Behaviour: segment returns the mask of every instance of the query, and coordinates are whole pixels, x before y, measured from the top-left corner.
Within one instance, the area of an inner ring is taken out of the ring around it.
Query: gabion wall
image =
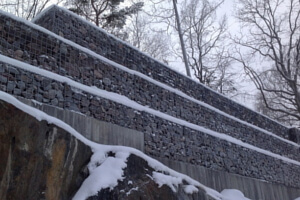
[[[85,92],[64,83],[58,82],[52,79],[20,69],[16,67],[0,62],[0,88],[1,90],[14,95],[29,98],[65,109],[77,109],[81,112],[100,120],[109,122],[132,129],[144,132],[145,136],[145,151],[148,155],[180,161],[216,170],[228,172],[271,182],[283,184],[290,187],[300,188],[300,166],[283,161],[217,138],[202,132],[194,130],[160,118],[152,115],[146,112],[141,112],[110,100],[98,97]]]
[[[140,112],[109,100],[97,97],[77,89],[73,89],[68,85],[8,65],[2,62],[0,66],[0,89],[16,96],[20,96],[66,109],[75,110],[103,121],[110,122],[125,127],[144,132],[145,136],[145,152],[151,156],[164,157],[193,164],[255,178],[263,179],[267,181],[282,183],[289,186],[300,187],[300,167],[259,153],[177,124],[157,117],[145,112]],[[145,80],[138,76],[131,74],[102,61],[98,58],[63,41],[54,35],[48,34],[31,24],[22,22],[0,12],[0,53],[8,56],[65,76],[87,85],[95,85],[99,88],[121,94],[141,104],[210,129],[227,134],[259,147],[299,161],[299,149],[274,137],[270,137],[264,133],[233,120],[188,100]],[[268,124],[269,129],[277,128],[278,124],[273,124]],[[287,128],[282,126],[287,133]]]
[[[140,72],[172,87],[178,89],[191,96],[231,115],[277,134],[282,137],[288,138],[288,129],[272,120],[257,113],[207,88],[200,84],[195,82],[147,56],[143,54],[134,48],[126,44],[89,23],[70,12],[57,6],[54,6],[41,16],[35,20],[35,23],[82,46],[90,49],[105,57],[129,68]],[[150,91],[148,92],[157,93],[154,91]]]
[[[72,46],[67,44],[55,37],[34,29],[8,17],[3,15],[0,19],[0,26],[3,27],[0,33],[1,38],[0,47],[3,54],[23,61],[70,78],[79,82],[90,86],[94,85],[101,89],[117,93],[125,96],[141,104],[170,115],[221,133],[224,133],[260,148],[300,161],[299,149],[294,146],[274,137],[271,137],[263,132],[227,117],[167,90],[152,83],[140,77],[122,70],[106,63]],[[49,99],[47,95],[38,95],[33,98],[39,102],[48,103],[52,101],[55,106],[59,103],[59,99]],[[72,99],[68,98],[71,110],[80,111],[88,115],[93,114],[87,109],[82,110],[76,105],[72,104]],[[9,82],[9,87],[14,89],[14,83]],[[90,105],[83,101],[82,105]],[[18,89],[14,94],[19,95]],[[27,98],[32,98],[32,96],[23,96]],[[151,133],[156,133],[156,128]],[[52,96],[55,91],[51,91]]]

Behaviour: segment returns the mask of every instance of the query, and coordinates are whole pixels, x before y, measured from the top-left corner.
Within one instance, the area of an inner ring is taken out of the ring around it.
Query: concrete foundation
[[[206,168],[199,166],[192,165],[187,163],[161,158],[155,158],[164,164],[177,171],[187,175],[198,181],[204,185],[208,187],[212,188],[220,192],[225,189],[238,189],[244,193],[245,197],[249,198],[253,200],[293,200],[300,196],[300,189],[296,188],[287,187],[281,184],[270,183],[262,180],[250,178],[229,173],[222,171],[217,171]]]
[[[118,145],[126,146],[135,148],[144,151],[144,134],[138,131],[126,128],[110,123],[98,120],[79,113],[73,111],[65,110],[52,106],[45,104],[37,103],[33,101],[22,98],[18,98],[23,102],[44,112],[51,116],[55,117],[63,121],[68,124],[81,134],[88,139],[101,144]]]

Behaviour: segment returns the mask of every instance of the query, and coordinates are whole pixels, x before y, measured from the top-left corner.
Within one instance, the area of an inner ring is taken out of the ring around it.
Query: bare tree
[[[299,121],[300,117],[300,101],[299,80],[300,54],[300,4],[299,0],[240,0],[238,18],[242,24],[242,34],[238,37],[234,38],[235,43],[239,45],[235,59],[241,63],[244,68],[246,73],[254,83],[260,92],[262,100],[267,108],[271,111],[281,113],[277,116],[288,116],[293,119]],[[265,70],[261,68],[263,64],[268,67]]]
[[[127,32],[128,36],[128,42],[142,51],[146,53],[150,56],[159,60],[167,64],[168,62],[168,58],[171,54],[170,47],[170,41],[168,36],[166,32],[162,30],[152,28],[150,18],[149,20],[148,16],[142,13],[138,13],[133,15],[129,21],[128,26],[125,31]]]
[[[33,18],[39,13],[47,6],[54,3],[58,4],[64,1],[62,0],[15,0],[1,0],[0,4],[0,8],[17,16],[23,18],[27,20],[29,20]]]
[[[189,66],[193,69],[194,75],[200,82],[222,93],[227,94],[236,91],[234,86],[233,73],[230,72],[231,60],[225,47],[226,34],[227,28],[227,19],[225,15],[218,20],[216,14],[217,9],[219,8],[224,1],[215,2],[211,2],[207,0],[197,1],[199,0],[185,0],[181,10],[181,16],[182,20],[181,22],[184,32],[184,36]]]
[[[255,110],[267,116],[289,126],[295,125],[298,126],[300,125],[298,120],[285,113],[278,112],[271,110],[267,108],[264,102],[264,98],[260,92],[257,92],[255,96],[255,102],[254,106]],[[276,102],[273,104],[272,100],[277,99],[271,96],[266,97],[266,95],[265,98],[267,98],[270,104],[272,104],[273,107],[277,107]]]

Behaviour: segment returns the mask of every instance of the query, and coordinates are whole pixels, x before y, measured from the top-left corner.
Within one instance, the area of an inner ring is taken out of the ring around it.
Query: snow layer
[[[66,83],[74,88],[97,96],[103,98],[113,101],[142,112],[143,111],[151,114],[158,117],[180,125],[185,126],[190,128],[207,134],[240,146],[244,147],[275,158],[282,160],[286,162],[292,163],[300,166],[300,162],[294,160],[257,147],[242,141],[223,133],[216,132],[195,124],[189,122],[169,115],[140,104],[130,99],[125,96],[115,93],[106,91],[93,86],[92,87],[79,83],[68,78],[54,73],[25,63],[2,55],[0,53],[0,60],[3,62],[8,63],[19,68],[44,76],[62,83]],[[288,142],[299,148],[300,145],[290,142]]]
[[[126,167],[126,160],[130,154],[127,152],[117,152],[114,157],[106,157],[105,152],[103,151],[96,151],[93,155],[90,162],[88,166],[90,175],[88,177],[84,182],[72,200],[83,200],[87,198],[96,194],[102,189],[108,188],[112,189],[118,185],[118,181],[123,181],[123,171],[122,169]]]
[[[159,186],[160,188],[163,185],[167,185],[171,188],[173,192],[176,192],[176,188],[178,188],[178,185],[182,183],[182,178],[180,177],[175,177],[161,173],[157,172],[153,172],[153,179]]]
[[[241,191],[233,189],[226,189],[221,192],[221,193],[223,197],[223,200],[251,200],[249,199],[243,196],[245,195],[241,192]]]
[[[199,191],[194,185],[186,185],[188,186],[184,186],[184,189],[185,193],[190,194],[192,194]]]

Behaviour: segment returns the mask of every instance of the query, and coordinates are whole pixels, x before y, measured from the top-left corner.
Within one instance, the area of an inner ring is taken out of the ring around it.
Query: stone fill
[[[299,145],[292,142],[299,142],[299,129],[286,127],[268,118],[250,110],[172,70],[135,49],[61,8],[54,6],[34,21],[59,35],[57,35],[29,22],[18,19],[0,11],[0,50],[1,58],[5,58],[0,63],[0,90],[21,98],[25,98],[39,104],[43,104],[85,115],[98,120],[136,131],[142,135],[141,149],[147,154],[159,159],[168,160],[193,166],[200,166],[223,173],[227,172],[233,174],[280,185],[284,188],[300,188],[300,166],[296,163],[300,160]],[[102,91],[109,92],[141,105],[144,109],[139,109],[101,95],[78,88],[79,83],[85,86],[95,86]],[[251,145],[287,158],[293,159],[288,162],[231,141],[227,141],[211,134],[213,131],[227,135]],[[53,72],[52,76],[37,74],[37,67]],[[149,111],[148,108],[166,114],[176,121],[171,120]],[[15,147],[15,139],[9,138],[8,149]],[[74,86],[68,81],[59,81],[66,77],[77,82]],[[8,154],[11,150],[6,150],[5,159],[10,162]],[[7,167],[0,167],[6,177]],[[266,130],[270,131],[278,136],[272,136]],[[56,74],[64,76],[57,79]],[[67,147],[73,152],[72,147]],[[107,190],[105,194],[111,194]],[[17,60],[22,63],[13,62]],[[55,195],[60,193],[55,191]]]
[[[65,109],[74,110],[75,108],[77,112],[84,113],[96,119],[139,131],[144,133],[144,149],[145,153],[151,156],[170,159],[201,166],[215,170],[219,170],[276,183],[280,183],[289,186],[300,186],[300,166],[282,161],[274,158],[223,140],[205,133],[161,118],[144,111],[139,111],[108,99],[102,98],[70,86],[66,83],[62,83],[40,75],[28,72],[6,64],[1,64],[0,69],[3,68],[4,75],[10,79],[13,83],[18,81],[21,77],[26,76],[30,82],[25,84],[27,89],[36,88],[31,96],[44,98],[45,94],[54,87],[56,92],[55,99],[58,95],[62,98],[56,106]],[[287,144],[282,144],[282,146],[274,146],[281,149],[283,155],[290,151],[295,153],[288,155],[298,157],[297,153],[298,149]],[[13,90],[8,90],[8,85],[2,87],[8,93],[15,94]],[[14,71],[15,76],[10,76],[9,71]],[[49,100],[42,103],[51,104]],[[285,177],[293,177],[291,180]],[[24,93],[29,92],[24,89]]]
[[[40,16],[33,22],[59,35],[93,51],[109,59],[136,71],[138,71],[154,79],[166,84],[183,92],[194,98],[204,102],[229,114],[250,123],[284,137],[288,138],[288,129],[280,124],[241,105],[219,94],[197,82],[193,81],[189,78],[171,69],[164,64],[157,61],[141,52],[135,48],[127,44],[113,36],[108,34],[103,30],[75,15],[71,12],[57,6],[53,6]],[[149,92],[157,94],[155,89],[149,88]]]

